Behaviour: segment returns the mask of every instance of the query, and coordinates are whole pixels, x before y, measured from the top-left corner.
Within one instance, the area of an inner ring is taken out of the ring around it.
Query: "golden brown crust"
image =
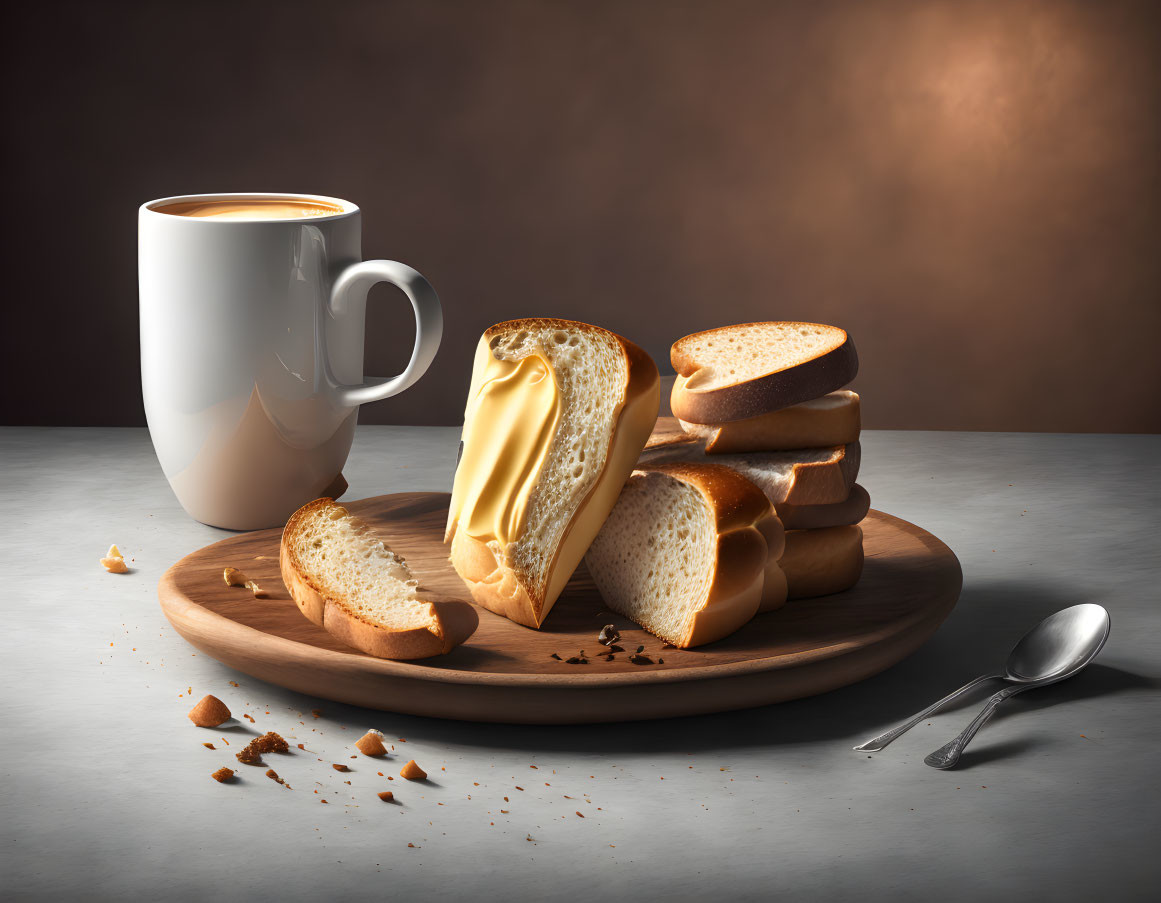
[[[865,488],[855,482],[846,500],[829,504],[808,505],[782,504],[775,506],[778,516],[787,530],[818,529],[857,524],[866,517],[870,506],[870,498]]]
[[[795,405],[742,420],[712,425],[678,422],[687,433],[704,438],[706,454],[724,454],[763,451],[784,451],[843,445],[858,441],[861,428],[860,400],[858,394],[849,390],[839,390],[819,399]]]
[[[786,549],[779,563],[786,575],[788,586],[788,598],[793,599],[820,596],[840,592],[853,586],[860,577],[864,560],[861,528],[856,525],[832,527],[816,530],[793,530],[786,533]]]
[[[486,544],[467,536],[457,523],[451,538],[450,560],[467,585],[474,601],[483,607],[530,628],[540,628],[557,597],[610,512],[651,431],[660,401],[660,378],[655,364],[645,351],[624,337],[590,324],[554,318],[525,318],[499,323],[484,331],[485,340],[523,329],[559,328],[610,336],[618,342],[625,357],[628,373],[624,400],[611,433],[605,468],[565,527],[546,571],[547,579],[543,586],[530,586],[513,569],[497,564],[495,555]]]
[[[769,558],[767,562],[764,577],[762,597],[759,607],[759,614],[776,610],[784,606],[788,598],[788,585],[785,573],[776,559]]]
[[[836,446],[831,460],[816,462],[805,462],[795,466],[795,474],[785,501],[797,505],[810,505],[829,504],[848,497],[857,477],[861,462],[861,443],[855,442],[845,446]]]
[[[671,363],[678,375],[671,394],[671,408],[675,416],[682,420],[704,424],[726,423],[750,418],[823,396],[850,383],[858,372],[858,358],[853,341],[843,330],[844,341],[836,348],[802,364],[732,385],[710,390],[686,389],[686,382],[699,368],[693,356],[685,350],[689,340],[723,330],[735,330],[764,324],[746,323],[704,331],[681,338],[671,346]],[[802,323],[787,321],[789,325],[816,326],[821,324]]]
[[[628,340],[599,326],[579,321],[574,321],[558,318],[518,318],[495,324],[484,331],[483,336],[489,339],[498,335],[506,334],[523,329],[538,329],[548,327],[574,330],[596,334],[607,334],[612,335],[624,342]]]
[[[459,601],[426,602],[430,619],[428,627],[394,630],[369,622],[347,607],[342,599],[327,598],[305,572],[297,555],[293,540],[302,523],[315,512],[331,506],[347,512],[332,499],[322,497],[299,509],[287,522],[280,546],[280,566],[283,580],[290,595],[307,618],[349,646],[376,657],[403,660],[424,658],[447,653],[470,637],[478,625],[478,616],[469,603]]]
[[[825,460],[795,462],[785,497],[771,498],[775,505],[791,504],[799,506],[829,505],[847,499],[857,478],[861,462],[861,446],[858,441],[847,445],[833,447]],[[689,442],[663,443],[644,450],[637,467],[651,470],[662,463],[678,462],[697,463],[715,463],[729,467],[733,463],[725,456],[706,456],[700,439]],[[749,466],[761,468],[764,454],[769,454],[773,460],[785,463],[785,456],[795,452],[751,452],[744,456]]]
[[[719,533],[752,526],[771,512],[772,508],[764,493],[749,480],[730,468],[712,463],[672,462],[641,469],[666,473],[698,489],[715,517],[715,529]]]

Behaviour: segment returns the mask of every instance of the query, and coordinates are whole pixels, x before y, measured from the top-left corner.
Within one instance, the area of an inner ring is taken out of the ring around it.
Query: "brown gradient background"
[[[1152,2],[508,2],[404,2],[42,3],[8,13],[3,37],[6,215],[2,422],[25,424],[141,424],[136,304],[136,206],[175,193],[257,190],[314,192],[346,197],[363,206],[365,254],[405,260],[427,274],[443,298],[449,328],[432,372],[404,396],[363,408],[363,422],[456,423],[461,416],[474,340],[494,320],[548,314],[596,322],[639,341],[667,371],[668,343],[688,331],[755,319],[812,319],[844,326],[856,337],[867,427],[990,430],[1161,431],[1161,16]],[[399,369],[410,347],[410,309],[390,288],[378,288],[370,315],[367,371],[384,375]]]

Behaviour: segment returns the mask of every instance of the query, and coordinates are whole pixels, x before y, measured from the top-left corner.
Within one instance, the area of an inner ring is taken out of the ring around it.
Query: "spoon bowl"
[[[1109,635],[1111,624],[1110,616],[1102,606],[1090,602],[1067,608],[1050,615],[1024,635],[1012,650],[1005,665],[1005,679],[1020,683],[1050,683],[1072,676],[1093,660],[1103,647]]]

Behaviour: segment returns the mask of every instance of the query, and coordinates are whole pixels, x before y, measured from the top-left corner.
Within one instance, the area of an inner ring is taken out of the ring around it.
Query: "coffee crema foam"
[[[281,220],[332,216],[345,212],[340,206],[306,199],[266,198],[247,199],[211,199],[177,202],[154,208],[156,212],[185,217],[244,220]]]

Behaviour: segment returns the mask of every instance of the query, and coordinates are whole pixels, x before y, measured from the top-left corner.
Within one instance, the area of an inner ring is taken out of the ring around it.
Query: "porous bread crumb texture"
[[[533,325],[492,336],[489,346],[494,357],[515,362],[539,351],[551,365],[560,395],[561,407],[560,420],[536,484],[529,495],[522,533],[505,551],[504,563],[515,571],[534,598],[542,595],[547,585],[550,565],[563,538],[566,527],[605,468],[616,413],[623,402],[628,381],[628,361],[618,338],[604,330],[568,328],[567,324],[548,321],[542,326]]]
[[[226,766],[214,771],[211,776],[220,783],[225,783],[231,780],[234,775],[234,771]]]
[[[308,517],[299,523],[293,546],[298,566],[323,596],[332,600],[340,600],[347,609],[367,622],[392,630],[427,628],[432,622],[430,604],[417,600],[417,583],[405,562],[383,544],[364,521],[352,515],[339,505],[332,504],[312,511]]]
[[[675,645],[683,642],[692,615],[704,606],[714,574],[716,550],[714,517],[700,491],[668,474],[653,472],[635,472],[624,488],[617,503],[584,559],[606,605]]]
[[[708,391],[740,383],[794,367],[821,356],[841,346],[847,337],[843,330],[821,324],[790,322],[765,322],[721,328],[683,338],[674,344],[674,354],[690,361],[698,370],[687,385],[690,390]]]
[[[253,739],[240,752],[236,753],[236,758],[244,764],[253,765],[262,765],[261,754],[275,752],[284,753],[289,751],[289,746],[286,740],[274,732],[269,732],[264,735]]]

